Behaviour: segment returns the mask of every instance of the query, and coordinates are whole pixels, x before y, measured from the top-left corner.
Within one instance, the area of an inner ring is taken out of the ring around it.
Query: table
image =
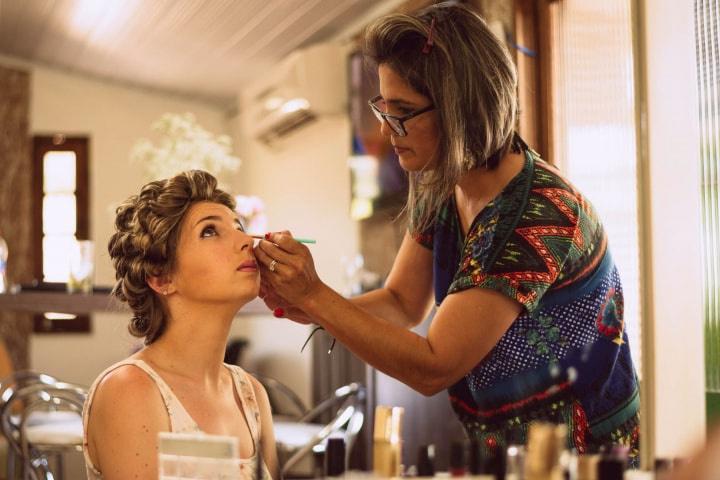
[[[38,313],[51,311],[73,314],[85,314],[105,312],[110,313],[129,313],[127,305],[121,303],[106,293],[96,293],[84,294],[80,293],[70,294],[60,291],[22,291],[17,293],[0,294],[0,311],[8,311]],[[255,315],[272,314],[261,300],[257,298],[247,304],[239,311],[237,315]]]

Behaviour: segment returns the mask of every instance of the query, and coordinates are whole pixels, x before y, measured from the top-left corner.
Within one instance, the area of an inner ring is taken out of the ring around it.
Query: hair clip
[[[431,50],[434,44],[433,35],[436,20],[434,16],[431,21],[427,38],[426,42],[423,47],[422,53],[428,55]]]

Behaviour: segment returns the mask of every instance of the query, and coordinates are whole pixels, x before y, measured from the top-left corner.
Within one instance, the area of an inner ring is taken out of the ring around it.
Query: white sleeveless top
[[[155,382],[162,397],[170,422],[170,431],[176,433],[201,433],[202,431],[167,384],[157,372],[141,359],[128,358],[113,365],[101,373],[90,388],[83,412],[83,425],[84,429],[83,450],[88,480],[102,480],[102,473],[98,470],[89,457],[87,431],[89,416],[96,389],[102,379],[110,372],[122,366],[133,365],[143,370]],[[260,438],[260,412],[252,384],[247,373],[237,365],[224,364],[231,372],[235,389],[241,401],[241,405],[249,426],[250,432],[253,441],[256,445]],[[257,454],[250,458],[238,460],[242,479],[255,479],[256,475],[255,463]],[[263,459],[263,478],[272,479],[269,470]]]

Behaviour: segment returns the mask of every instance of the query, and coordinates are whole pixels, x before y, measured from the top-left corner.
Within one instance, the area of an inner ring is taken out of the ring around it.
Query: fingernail
[[[279,307],[273,311],[273,315],[278,318],[282,318],[283,317],[285,312],[283,308]]]
[[[269,240],[271,236],[271,232],[270,234],[269,232],[265,234],[265,239],[268,240]]]

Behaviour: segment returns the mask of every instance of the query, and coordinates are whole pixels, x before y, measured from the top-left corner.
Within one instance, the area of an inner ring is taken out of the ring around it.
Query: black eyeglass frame
[[[397,135],[402,137],[407,136],[407,132],[403,123],[421,114],[435,109],[436,107],[432,104],[425,107],[402,116],[397,116],[381,111],[375,104],[376,102],[382,99],[382,95],[378,95],[368,100],[368,104],[378,120],[382,123],[384,120],[388,125]]]

